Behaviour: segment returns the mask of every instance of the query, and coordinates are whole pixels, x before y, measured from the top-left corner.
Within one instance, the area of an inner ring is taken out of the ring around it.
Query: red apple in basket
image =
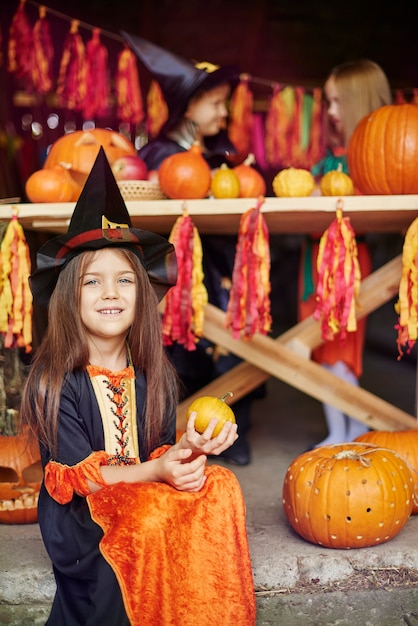
[[[117,181],[134,180],[148,180],[148,169],[146,164],[139,156],[131,155],[126,155],[115,160],[111,166],[114,176]]]

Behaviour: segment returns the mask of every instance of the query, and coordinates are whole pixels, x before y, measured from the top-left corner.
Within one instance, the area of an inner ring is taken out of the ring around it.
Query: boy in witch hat
[[[227,103],[231,91],[239,79],[238,69],[233,66],[217,67],[210,64],[194,64],[140,37],[121,32],[123,36],[142,63],[160,84],[169,110],[169,117],[157,137],[140,149],[139,156],[147,163],[148,169],[158,169],[164,159],[172,154],[188,150],[197,139],[200,143],[203,155],[211,168],[217,168],[237,152],[226,133]],[[177,343],[168,350],[185,388],[185,396],[190,395],[239,363],[240,359],[232,354],[216,351],[207,340],[202,339],[197,345],[197,349],[191,353]],[[206,286],[210,303],[225,311],[228,304],[237,240],[236,235],[202,235],[203,265]],[[234,410],[238,426],[239,440],[221,456],[227,461],[239,465],[247,465],[251,459],[247,433],[249,429],[252,400],[260,396],[260,388],[235,403]]]
[[[47,242],[38,252],[36,270],[29,280],[35,300],[48,306],[48,328],[32,364],[22,398],[20,420],[39,441],[44,474],[38,509],[42,537],[52,562],[57,588],[47,626],[102,624],[108,626],[138,626],[142,624],[193,626],[212,624],[255,626],[254,591],[245,525],[245,507],[238,482],[232,473],[219,466],[206,467],[207,455],[219,455],[237,439],[236,426],[228,423],[214,439],[210,439],[217,420],[213,420],[202,436],[194,430],[195,412],[188,421],[186,433],[175,443],[177,385],[175,373],[163,349],[158,301],[176,281],[175,249],[164,237],[134,227],[102,147],[72,215],[68,232]]]

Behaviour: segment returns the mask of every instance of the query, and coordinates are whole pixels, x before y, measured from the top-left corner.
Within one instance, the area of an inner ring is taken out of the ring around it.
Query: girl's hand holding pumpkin
[[[163,454],[159,458],[152,461],[155,465],[156,471],[156,480],[167,484],[173,487],[179,491],[192,492],[198,492],[203,486],[207,478],[204,473],[206,465],[206,455],[200,455],[192,459],[192,454],[191,449],[182,448],[177,444],[170,448]]]
[[[224,425],[217,435],[213,438],[213,434],[218,424],[217,418],[212,418],[203,433],[199,433],[195,428],[195,422],[197,415],[196,411],[192,411],[187,423],[186,431],[182,436],[179,442],[179,447],[192,450],[192,459],[199,455],[218,455],[232,445],[238,437],[237,432],[237,427],[236,423],[225,421]]]

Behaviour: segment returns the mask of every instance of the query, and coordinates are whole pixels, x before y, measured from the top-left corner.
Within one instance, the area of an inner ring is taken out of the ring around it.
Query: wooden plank
[[[184,424],[187,407],[191,401],[202,395],[222,396],[228,389],[234,393],[233,398],[228,402],[232,404],[264,382],[269,378],[270,374],[250,363],[244,361],[188,398],[178,406],[177,417],[178,424]],[[402,267],[402,257],[399,255],[364,279],[360,286],[358,318],[365,316],[385,303],[398,293],[400,279]],[[286,331],[275,340],[285,345],[294,352],[308,359],[312,349],[318,346],[322,343],[320,324],[311,316]],[[210,330],[205,322],[211,319],[224,324],[224,313],[220,319],[216,308],[211,305],[207,305],[205,312],[204,336],[218,344],[219,340],[215,329],[215,338],[207,337]]]
[[[174,222],[186,207],[196,226],[201,234],[234,234],[238,232],[240,216],[256,204],[256,199],[252,198],[237,199],[169,200],[126,201],[134,226],[165,234],[169,232]],[[418,195],[399,195],[397,196],[346,196],[343,200],[344,216],[349,217],[356,232],[404,232],[418,214]],[[335,217],[337,197],[318,197],[286,198],[266,197],[262,210],[271,233],[289,233],[323,232]],[[75,204],[71,203],[23,203],[2,205],[1,216],[7,219],[12,215],[13,207],[17,207],[22,225],[29,230],[45,230],[49,232],[66,232]]]
[[[416,428],[417,422],[414,417],[363,389],[345,382],[321,366],[293,352],[288,347],[273,339],[257,334],[249,341],[238,341],[233,339],[229,331],[224,328],[224,313],[212,306],[205,322],[205,335],[209,340],[214,341],[233,352],[246,361],[316,399],[333,405],[353,417],[366,424],[369,428],[393,430]],[[185,423],[183,415],[179,415],[178,428],[183,430]]]

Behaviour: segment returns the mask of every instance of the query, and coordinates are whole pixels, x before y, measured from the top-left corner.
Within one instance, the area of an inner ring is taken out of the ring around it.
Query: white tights
[[[323,404],[324,411],[329,433],[327,437],[314,447],[352,441],[358,436],[368,431],[367,426],[355,419],[346,415],[335,407],[327,404]],[[354,385],[358,386],[359,382],[352,370],[342,361],[338,361],[333,365],[323,364],[323,366],[341,379]]]

